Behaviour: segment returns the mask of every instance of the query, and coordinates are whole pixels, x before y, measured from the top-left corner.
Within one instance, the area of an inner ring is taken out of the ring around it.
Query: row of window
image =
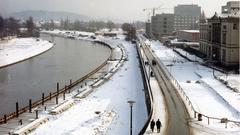
[[[175,24],[195,24],[194,20],[193,22],[188,22],[184,21],[186,22],[175,22]]]
[[[238,24],[236,23],[234,23],[232,29],[234,30],[238,30]],[[227,28],[227,25],[223,25],[222,28],[224,30],[228,29]],[[210,24],[209,26],[210,30],[212,27]]]
[[[207,40],[211,42],[211,35],[208,35],[208,33],[200,33],[200,39],[205,40]],[[226,32],[222,33],[222,44],[226,44],[227,36]]]
[[[175,27],[191,27],[195,25],[193,25],[175,25]]]

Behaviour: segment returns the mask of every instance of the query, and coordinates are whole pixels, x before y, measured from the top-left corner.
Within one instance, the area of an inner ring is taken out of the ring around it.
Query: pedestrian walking
[[[162,125],[160,120],[159,119],[156,121],[157,131],[159,133],[160,133],[160,129]]]
[[[155,122],[152,118],[152,120],[150,125],[152,132],[154,132]]]

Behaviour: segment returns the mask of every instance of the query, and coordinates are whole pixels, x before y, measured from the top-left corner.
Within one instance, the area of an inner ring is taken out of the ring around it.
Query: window
[[[237,30],[237,24],[233,24],[233,29],[236,30]]]
[[[224,48],[222,51],[222,61],[226,61],[226,50]]]
[[[225,44],[226,44],[226,33],[223,33],[222,36],[222,43]]]
[[[164,18],[164,20],[167,20],[167,18]]]
[[[167,31],[168,30],[164,29],[164,33],[167,33]]]
[[[212,35],[210,31],[208,34],[208,41],[212,42],[211,35]]]
[[[228,27],[225,25],[223,25],[223,29],[226,29]]]

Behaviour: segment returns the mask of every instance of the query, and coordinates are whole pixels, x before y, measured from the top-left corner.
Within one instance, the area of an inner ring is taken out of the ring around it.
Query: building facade
[[[177,37],[183,40],[186,40],[188,42],[199,42],[199,30],[181,30],[177,31]]]
[[[151,34],[152,34],[151,23],[150,22],[146,22],[145,27],[145,32],[147,37],[151,38],[152,37]]]
[[[171,35],[174,30],[174,15],[172,14],[156,14],[158,15],[152,16],[151,21],[151,28],[153,37],[157,39],[160,39],[161,36],[170,35]]]
[[[240,8],[240,2],[238,1],[231,1],[227,2],[227,5],[223,6],[222,7],[222,13],[225,14],[229,14],[238,12]]]
[[[197,5],[178,5],[174,7],[174,29],[175,31],[182,30],[194,30],[199,29],[199,20],[201,12],[201,7]]]
[[[212,18],[208,19],[206,23],[201,23],[200,26],[200,51],[205,54],[206,54],[208,58],[217,61],[219,61],[222,65],[227,66],[232,66],[239,65],[239,23],[240,15],[239,13],[237,14],[223,14],[219,16],[216,13]]]

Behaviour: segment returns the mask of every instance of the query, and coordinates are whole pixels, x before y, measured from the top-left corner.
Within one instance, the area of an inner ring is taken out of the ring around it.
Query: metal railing
[[[45,102],[51,100],[51,99],[56,97],[56,101],[58,101],[58,97],[60,94],[64,94],[68,91],[70,93],[71,88],[82,82],[94,74],[107,64],[109,58],[113,57],[112,56],[112,50],[111,53],[108,59],[104,61],[104,63],[103,63],[95,69],[86,75],[79,79],[73,82],[70,79],[70,83],[66,85],[63,88],[59,89],[59,83],[57,83],[57,89],[56,91],[52,93],[50,92],[48,96],[44,97],[43,95],[42,98],[32,103],[30,100],[32,99],[29,99],[29,105],[26,106],[22,108],[18,109],[18,101],[16,104],[16,111],[9,114],[5,114],[1,119],[0,117],[0,124],[7,123],[7,121],[11,120],[11,119],[19,117],[19,115],[20,115],[28,111],[31,112],[31,109],[36,107],[40,105],[44,105]],[[112,47],[106,43],[104,45],[112,49]],[[100,41],[99,43],[101,43]],[[44,93],[43,94],[44,96]]]
[[[165,75],[174,85],[177,90],[177,91],[182,98],[184,102],[185,105],[189,107],[187,107],[189,113],[193,112],[192,113],[192,116],[200,121],[203,121],[203,118],[206,118],[206,121],[209,126],[211,122],[212,124],[211,119],[213,121],[217,121],[219,124],[219,122],[225,124],[225,128],[229,127],[228,126],[228,123],[232,123],[236,125],[240,126],[240,121],[231,120],[227,118],[218,118],[206,115],[200,112],[196,109],[195,109],[193,104],[190,99],[184,91],[183,89],[178,82],[172,75],[163,63],[158,58],[155,53],[153,53],[152,54],[157,61],[157,65],[161,68]],[[151,52],[152,52],[151,48],[150,48],[144,43],[148,48]]]
[[[152,118],[153,112],[153,97],[152,92],[148,79],[151,79],[149,78],[148,77],[147,72],[145,66],[144,60],[143,60],[141,51],[138,45],[136,45],[136,47],[139,58],[140,67],[142,75],[144,85],[145,93],[146,102],[148,110],[148,117],[147,121],[144,125],[142,129],[139,133],[139,135],[141,135],[145,133],[148,126]]]

